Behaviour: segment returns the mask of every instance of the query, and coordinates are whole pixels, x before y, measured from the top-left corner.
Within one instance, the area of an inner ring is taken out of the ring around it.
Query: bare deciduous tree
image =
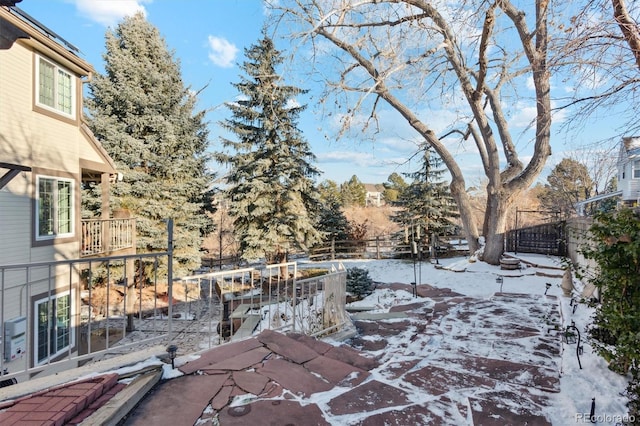
[[[640,68],[640,28],[631,15],[628,8],[627,8],[625,0],[612,0],[613,12],[613,16],[621,31],[624,39],[631,50],[632,55],[639,70]]]
[[[451,191],[458,205],[471,250],[479,249],[479,235],[468,194],[465,189],[465,175],[455,155],[455,147],[471,138],[487,179],[487,200],[483,230],[486,241],[483,260],[496,265],[502,256],[507,213],[519,195],[528,188],[540,174],[550,153],[551,110],[548,20],[550,13],[548,0],[521,3],[525,9],[520,9],[509,0],[484,1],[470,0],[456,2],[412,0],[280,0],[273,4],[279,28],[288,28],[292,36],[309,43],[315,56],[306,63],[315,63],[327,84],[327,94],[335,94],[344,114],[342,118],[343,131],[357,123],[365,127],[376,124],[378,111],[384,103],[397,111],[406,121],[442,159],[451,176]],[[508,119],[518,112],[518,101],[536,110],[531,124],[533,153],[524,161],[518,151]],[[443,108],[455,110],[455,117],[444,129],[438,129],[429,111]],[[448,137],[438,137],[435,131],[445,131]],[[529,82],[534,90],[521,93]]]
[[[557,108],[571,110],[572,114],[565,125],[578,128],[593,118],[596,113],[601,120],[607,114],[623,122],[611,130],[610,138],[619,144],[619,137],[640,131],[640,124],[637,119],[640,109],[638,94],[640,90],[640,27],[637,20],[640,15],[640,2],[630,2],[628,8],[626,0],[583,0],[575,9],[575,13],[569,18],[562,37],[558,37],[554,42],[560,47],[558,61],[572,68],[570,72],[573,77],[573,88],[563,100],[559,98]]]

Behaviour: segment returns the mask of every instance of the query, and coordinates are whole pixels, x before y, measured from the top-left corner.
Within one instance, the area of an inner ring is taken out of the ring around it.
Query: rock
[[[572,275],[570,268],[567,268],[564,273],[561,283],[561,287],[563,291],[563,295],[566,297],[570,297],[574,288],[573,282]]]

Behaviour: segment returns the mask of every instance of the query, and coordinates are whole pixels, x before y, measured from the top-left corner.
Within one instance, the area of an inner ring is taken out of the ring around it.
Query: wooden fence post
[[[335,237],[332,237],[331,244],[331,260],[335,260]]]

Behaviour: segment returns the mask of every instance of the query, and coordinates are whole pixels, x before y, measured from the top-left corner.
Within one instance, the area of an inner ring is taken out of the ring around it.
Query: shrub
[[[369,271],[362,268],[355,267],[347,269],[347,276],[346,289],[347,291],[360,299],[372,294],[374,288],[373,281],[369,276]]]
[[[632,378],[628,389],[630,415],[640,416],[640,387],[633,382],[640,376],[640,303],[640,221],[637,213],[629,209],[623,209],[618,212],[598,214],[594,223],[590,229],[592,240],[591,244],[582,249],[584,256],[595,261],[597,266],[595,275],[588,280],[600,290],[601,302],[597,306],[592,326],[589,332],[597,352],[608,361],[611,369],[621,374],[629,374]]]

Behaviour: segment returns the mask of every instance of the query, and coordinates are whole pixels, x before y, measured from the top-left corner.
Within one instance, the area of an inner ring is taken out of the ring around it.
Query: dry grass
[[[344,213],[347,218],[350,222],[354,222],[360,224],[367,222],[367,238],[373,238],[380,235],[390,234],[401,230],[400,226],[392,221],[390,218],[398,208],[387,206],[383,206],[381,207],[353,207],[345,208]]]

